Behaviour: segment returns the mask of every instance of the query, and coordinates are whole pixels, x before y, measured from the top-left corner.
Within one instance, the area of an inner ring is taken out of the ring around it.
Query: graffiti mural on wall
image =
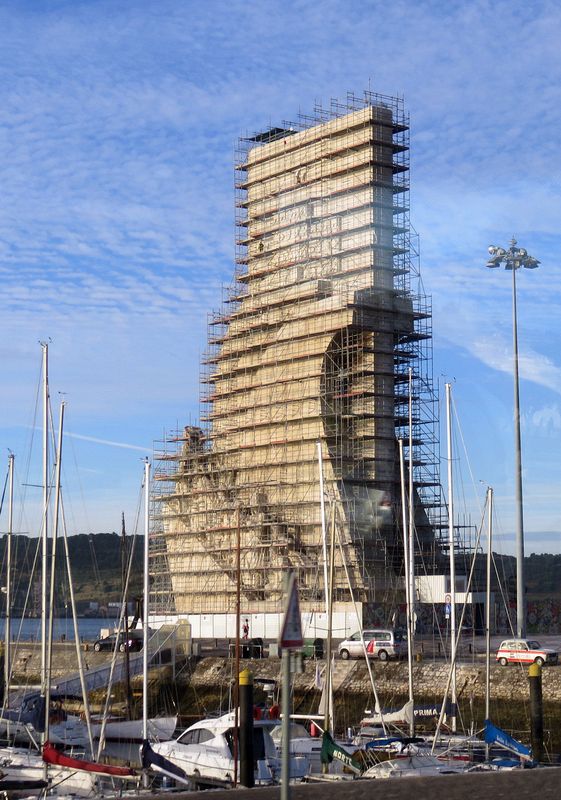
[[[545,599],[537,601],[529,601],[527,605],[527,620],[528,630],[534,633],[561,633],[561,602],[556,599]]]
[[[561,633],[561,601],[554,598],[527,602],[527,625],[529,633]],[[405,603],[390,607],[379,604],[370,604],[364,608],[364,627],[400,628],[405,629],[407,624]],[[416,607],[416,633],[426,634],[446,631],[449,621],[446,617],[444,604],[421,604]],[[508,635],[513,629],[516,616],[516,604],[511,602],[508,609],[501,603],[497,603],[491,616],[491,633]],[[464,630],[472,630],[474,626],[474,614],[468,605],[461,625]],[[484,634],[482,617],[475,627],[475,633]],[[459,625],[461,607],[457,606],[457,620]]]

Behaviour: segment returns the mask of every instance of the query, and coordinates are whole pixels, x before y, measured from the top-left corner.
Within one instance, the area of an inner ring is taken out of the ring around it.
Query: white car
[[[376,657],[383,661],[393,658],[400,658],[406,651],[406,645],[400,632],[387,629],[369,629],[362,632],[357,632],[339,644],[338,651],[341,658],[345,660],[354,657],[360,657],[364,655],[363,639],[369,657]]]
[[[543,648],[538,641],[525,639],[511,639],[502,642],[496,654],[496,661],[502,666],[506,666],[510,663],[515,663],[528,664],[535,663],[539,665],[558,663],[558,652],[549,648]]]

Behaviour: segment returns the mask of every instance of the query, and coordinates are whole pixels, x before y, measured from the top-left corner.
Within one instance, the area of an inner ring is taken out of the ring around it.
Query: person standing
[[[245,617],[244,622],[242,629],[243,635],[243,639],[246,640],[249,638],[249,619]]]

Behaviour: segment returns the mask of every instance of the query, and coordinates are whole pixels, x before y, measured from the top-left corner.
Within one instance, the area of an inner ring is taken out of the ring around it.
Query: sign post
[[[289,800],[290,792],[290,720],[291,698],[291,651],[302,647],[303,643],[301,619],[299,604],[297,581],[295,576],[292,572],[288,572],[285,579],[286,595],[286,603],[284,617],[279,638],[279,643],[282,650],[282,751],[281,774],[281,800]]]

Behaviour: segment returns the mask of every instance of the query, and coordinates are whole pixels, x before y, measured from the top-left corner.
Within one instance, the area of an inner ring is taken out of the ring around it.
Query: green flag
[[[334,759],[339,761],[355,774],[361,774],[362,770],[349,753],[343,748],[335,743],[329,733],[324,732],[322,737],[321,760],[323,764],[331,763]]]

